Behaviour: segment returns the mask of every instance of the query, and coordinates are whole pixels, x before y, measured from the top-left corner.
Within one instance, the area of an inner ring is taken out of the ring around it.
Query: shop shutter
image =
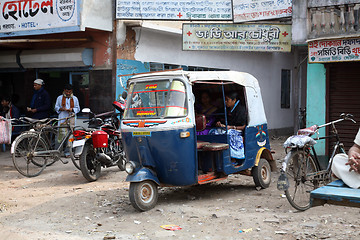
[[[336,125],[340,137],[340,141],[344,143],[347,152],[352,145],[360,124],[360,62],[354,62],[352,63],[336,63],[327,65],[327,75],[329,88],[327,92],[328,96],[327,101],[327,120],[332,121],[338,119],[341,113],[350,113],[354,115],[357,124],[355,124],[350,121],[344,121]],[[328,147],[328,154],[332,153],[329,150],[332,150],[330,141],[327,145]]]

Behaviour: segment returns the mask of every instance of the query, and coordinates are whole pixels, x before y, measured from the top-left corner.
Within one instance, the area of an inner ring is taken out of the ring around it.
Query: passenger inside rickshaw
[[[208,142],[213,143],[223,143],[228,144],[227,148],[230,148],[230,156],[234,165],[241,165],[245,157],[244,150],[243,132],[247,124],[247,113],[245,99],[244,88],[241,86],[232,84],[232,85],[225,85],[225,100],[223,97],[221,85],[214,85],[217,87],[208,87],[209,91],[212,90],[211,94],[214,105],[218,107],[218,110],[212,114],[211,118],[215,118],[215,120],[207,131],[199,131],[201,127],[197,128],[198,132],[201,132],[202,134],[198,134],[198,148],[201,152],[205,149],[212,149],[210,148],[204,148]],[[226,106],[227,120],[227,126],[225,123],[225,114],[224,101]],[[202,115],[198,115],[197,120],[197,124],[201,122]],[[196,100],[198,103],[200,94],[198,94]],[[205,115],[206,123],[209,122]],[[222,103],[222,106],[215,104]],[[210,126],[207,123],[206,128]],[[199,160],[201,160],[201,156],[199,156]],[[207,132],[206,135],[202,133]]]

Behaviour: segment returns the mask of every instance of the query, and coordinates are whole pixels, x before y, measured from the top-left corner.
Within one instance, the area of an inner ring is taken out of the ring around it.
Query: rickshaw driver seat
[[[196,131],[200,131],[198,132],[205,130],[206,126],[206,118],[204,114],[198,114],[195,116],[196,130]]]
[[[206,118],[204,114],[197,114],[195,117],[196,131],[200,132],[201,131],[205,130],[206,126]],[[207,142],[201,141],[197,141],[197,148],[198,150],[203,148],[205,146],[211,143]]]

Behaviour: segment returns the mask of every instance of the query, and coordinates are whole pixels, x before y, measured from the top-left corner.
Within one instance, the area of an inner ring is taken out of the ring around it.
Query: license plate
[[[84,145],[85,143],[85,139],[83,139],[81,140],[73,141],[72,146],[73,148]]]

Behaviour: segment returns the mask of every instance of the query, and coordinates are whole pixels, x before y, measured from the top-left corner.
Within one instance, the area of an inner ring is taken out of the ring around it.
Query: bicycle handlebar
[[[323,127],[337,123],[345,120],[349,120],[353,122],[353,123],[357,123],[356,122],[353,118],[355,117],[351,114],[347,114],[343,113],[340,116],[340,118],[336,120],[332,121],[328,123],[323,124],[323,125],[318,126],[318,130],[319,129]]]

